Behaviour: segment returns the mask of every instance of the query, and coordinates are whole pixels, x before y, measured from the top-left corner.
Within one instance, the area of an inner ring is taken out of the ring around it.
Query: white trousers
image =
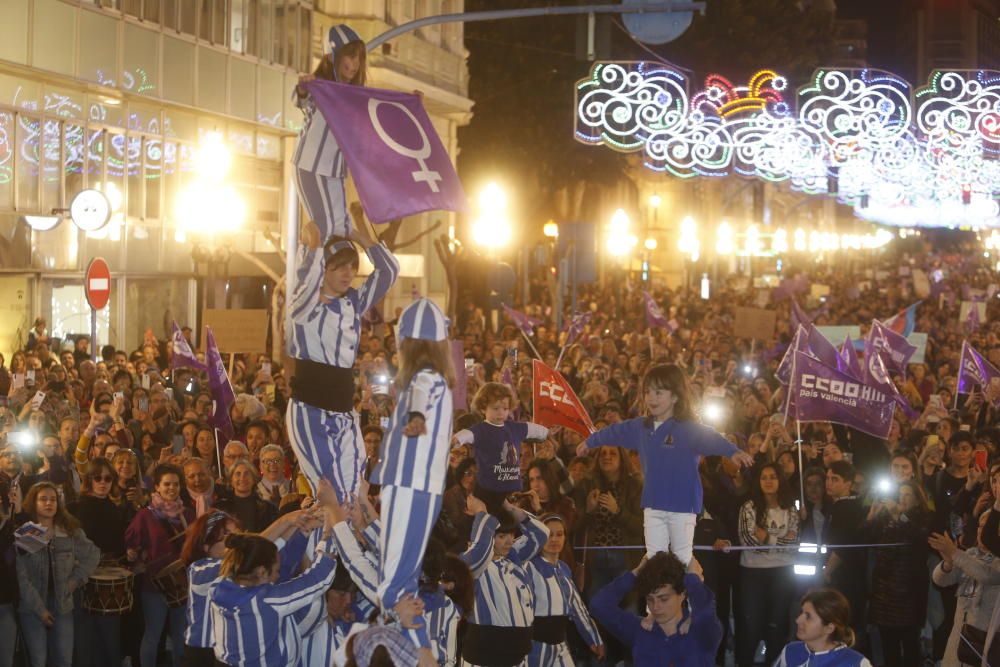
[[[687,565],[693,557],[693,540],[697,514],[673,512],[644,508],[644,532],[647,554],[650,558],[658,552],[673,552],[681,562]]]

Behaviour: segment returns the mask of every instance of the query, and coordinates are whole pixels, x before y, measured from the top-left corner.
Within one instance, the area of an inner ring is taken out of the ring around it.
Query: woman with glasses
[[[72,507],[72,513],[78,518],[85,533],[101,551],[101,563],[109,565],[119,565],[125,557],[124,535],[128,524],[127,508],[120,503],[120,490],[117,485],[117,476],[111,463],[106,458],[94,458],[88,463],[83,475],[79,500]],[[97,614],[77,606],[75,613],[76,626],[75,663],[79,665],[119,665],[121,661],[121,615]]]

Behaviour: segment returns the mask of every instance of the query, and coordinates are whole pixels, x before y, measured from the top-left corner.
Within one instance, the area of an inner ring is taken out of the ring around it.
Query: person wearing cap
[[[295,360],[291,399],[286,410],[286,420],[290,443],[304,475],[314,490],[321,478],[329,479],[342,503],[354,495],[366,460],[360,419],[354,408],[354,366],[358,351],[362,316],[385,296],[398,276],[399,264],[385,245],[376,242],[363,224],[353,236],[366,251],[374,269],[358,289],[351,286],[359,267],[359,253],[352,241],[334,236],[322,248],[302,246],[298,261],[298,277],[286,312],[287,352]],[[329,219],[320,219],[321,234],[329,234]]]
[[[366,49],[364,43],[355,31],[344,23],[328,29],[327,39],[323,41],[324,55],[315,71],[301,76],[293,94],[294,103],[304,112],[304,119],[297,146],[292,161],[296,168],[298,194],[311,220],[328,222],[330,233],[345,237],[351,236],[351,220],[346,208],[345,182],[347,170],[343,155],[322,113],[318,112],[306,85],[315,79],[364,86],[366,81]]]
[[[399,368],[396,378],[398,401],[382,446],[379,460],[372,472],[370,483],[381,485],[381,531],[379,542],[382,555],[379,574],[378,597],[384,611],[391,611],[408,595],[417,596],[422,561],[432,530],[441,510],[449,459],[452,418],[452,388],[456,381],[448,335],[449,323],[440,309],[430,299],[422,298],[413,302],[401,314],[397,332]]]

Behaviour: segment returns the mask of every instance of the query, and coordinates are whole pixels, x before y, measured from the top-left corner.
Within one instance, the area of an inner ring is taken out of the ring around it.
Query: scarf
[[[210,510],[212,507],[212,500],[214,493],[214,482],[207,492],[197,493],[189,490],[189,494],[190,494],[195,503],[196,517],[200,517]]]
[[[173,501],[167,501],[158,492],[153,492],[150,504],[150,510],[159,518],[175,523],[179,523],[183,522],[183,516],[184,508],[183,504],[179,498]]]

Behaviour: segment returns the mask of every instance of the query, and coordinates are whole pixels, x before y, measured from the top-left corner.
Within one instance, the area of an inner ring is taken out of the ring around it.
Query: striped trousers
[[[573,660],[568,646],[566,642],[556,645],[536,641],[532,641],[532,647],[527,659],[527,667],[574,667],[575,664]]]
[[[298,193],[309,217],[322,230],[327,230],[327,234],[349,237],[352,229],[352,222],[346,206],[345,179],[329,176],[325,176],[301,169],[296,169],[296,178]],[[324,243],[327,239],[323,238],[320,243]]]
[[[351,502],[358,492],[360,479],[366,460],[366,456],[360,426],[360,419],[356,412],[331,412],[291,398],[286,411],[286,422],[290,443],[302,471],[314,493],[321,479],[328,479],[335,490],[340,503]]]
[[[424,553],[442,506],[442,495],[397,486],[387,485],[382,487],[380,515],[382,527],[380,537],[380,579],[377,590],[383,611],[389,611],[407,594],[417,595]]]

